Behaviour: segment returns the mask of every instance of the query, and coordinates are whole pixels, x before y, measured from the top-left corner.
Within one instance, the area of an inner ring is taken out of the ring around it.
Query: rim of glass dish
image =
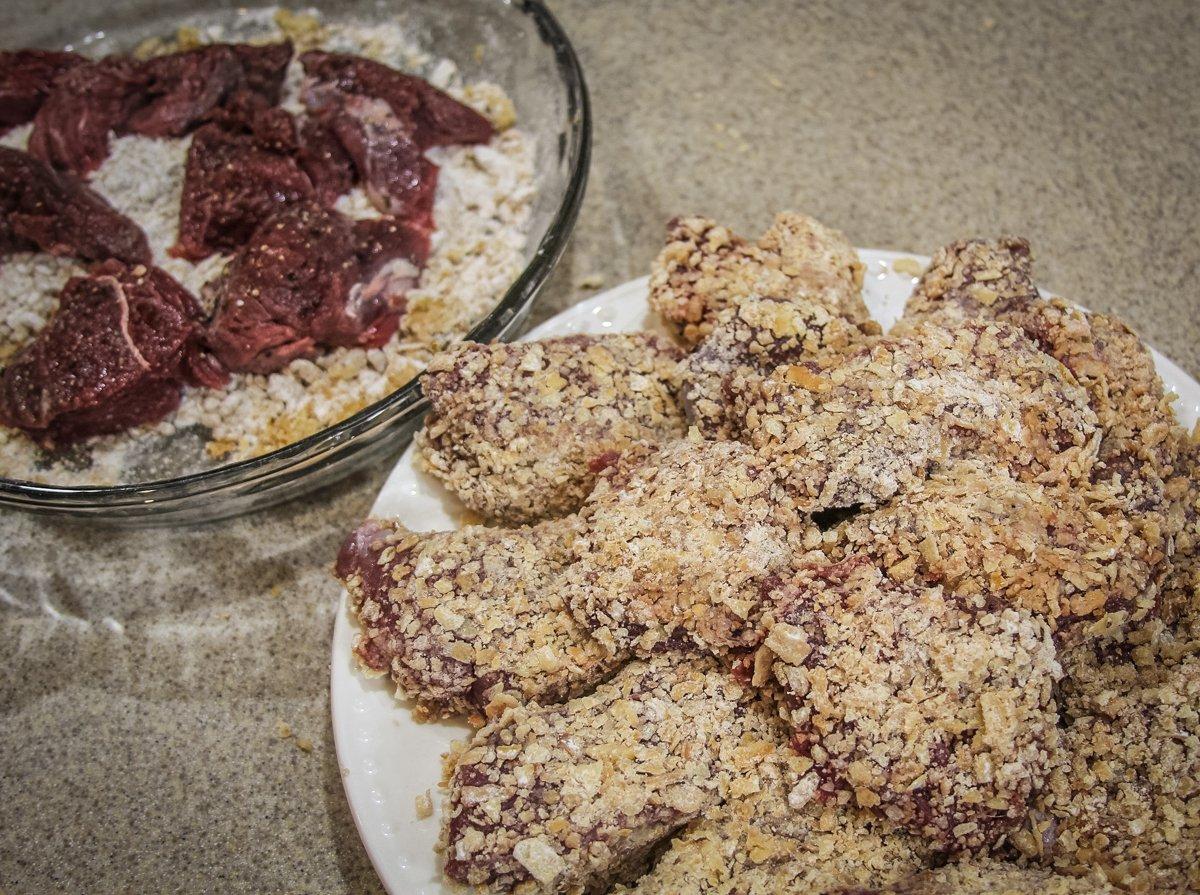
[[[63,512],[111,509],[162,502],[164,511],[181,500],[220,490],[231,485],[247,485],[262,477],[278,474],[348,442],[389,419],[418,413],[424,406],[419,375],[384,398],[329,427],[267,454],[182,476],[109,486],[58,486],[0,477],[0,505],[16,509],[39,509]],[[467,340],[488,342],[504,333],[520,312],[528,307],[563,253],[577,218],[587,183],[591,151],[591,119],[590,102],[582,68],[572,45],[557,19],[539,0],[499,1],[531,17],[541,37],[553,52],[567,92],[570,140],[566,149],[573,152],[566,191],[553,219],[530,260],[494,308],[463,337]]]

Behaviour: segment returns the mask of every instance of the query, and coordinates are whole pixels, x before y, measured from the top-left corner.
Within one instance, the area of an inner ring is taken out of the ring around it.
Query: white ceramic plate
[[[391,895],[443,895],[451,890],[442,883],[439,860],[433,849],[439,833],[441,757],[453,740],[465,737],[470,730],[463,722],[416,723],[407,706],[395,699],[392,686],[386,680],[369,680],[357,672],[350,652],[356,625],[346,608],[337,614],[333,641],[331,691],[333,732],[347,796],[357,827],[378,875]],[[459,526],[464,507],[436,481],[418,470],[411,445],[395,466],[371,511],[374,516],[396,517],[413,530],[445,530]],[[576,333],[624,332],[659,328],[646,303],[647,279],[642,277],[583,301],[532,330],[526,340]],[[863,293],[869,310],[886,329],[898,318],[916,278],[893,270],[893,261],[909,259],[922,269],[929,259],[878,250],[859,250],[867,269]],[[1193,427],[1200,412],[1200,385],[1169,360],[1154,351],[1154,359],[1167,388],[1180,396],[1175,408],[1182,424]],[[428,790],[435,803],[435,816],[422,820],[416,816],[416,798]]]

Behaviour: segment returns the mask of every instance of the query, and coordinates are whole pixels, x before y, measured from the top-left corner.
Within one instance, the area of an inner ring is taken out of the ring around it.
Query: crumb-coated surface
[[[821,791],[848,790],[859,807],[875,810],[948,852],[991,846],[1026,818],[1027,800],[1041,788],[1057,754],[1057,714],[1052,689],[1061,672],[1048,626],[1034,615],[1010,606],[993,611],[935,588],[894,584],[868,561],[857,557],[832,565],[807,568],[782,586],[776,618],[755,661],[754,681],[766,684],[773,677],[784,690],[784,713],[794,728],[793,747],[812,759]]]
[[[1023,231],[1036,245],[1041,283],[1096,310],[1113,311],[1192,375],[1200,374],[1200,327],[1193,288],[1200,255],[1193,224],[1200,216],[1200,143],[1194,92],[1200,73],[1194,2],[1107,0],[1076,8],[1027,0],[950,9],[949,4],[660,2],[550,0],[585,67],[595,120],[591,179],[573,240],[530,316],[534,324],[589,295],[585,277],[610,286],[644,275],[660,246],[664,221],[681,210],[699,209],[745,233],[761,233],[779,207],[793,204],[844,229],[857,244],[926,253],[958,236]],[[383,461],[365,473],[286,507],[184,532],[115,532],[12,513],[0,514],[0,712],[0,888],[13,893],[200,891],[376,895],[382,892],[350,816],[328,726],[328,644],[334,616],[347,610],[328,565],[350,526],[367,515],[390,465]],[[75,39],[88,16],[124,15],[122,4],[9,0],[0,7],[6,46],[33,44],[52,17],[70,23],[61,40]],[[275,733],[280,719],[314,742],[311,754]]]
[[[401,694],[417,701],[419,716],[463,714],[476,718],[491,717],[518,701],[556,702],[586,690],[612,671],[623,656],[613,656],[575,622],[562,597],[561,572],[569,558],[575,526],[558,521],[510,530],[471,525],[452,532],[413,533],[396,521],[369,520],[350,534],[339,555],[337,572],[346,587],[361,628],[354,651],[361,667],[372,676],[390,674]]]
[[[1091,873],[1080,877],[1058,874],[1044,869],[1019,866],[987,858],[968,858],[938,868],[920,871],[894,884],[879,888],[844,888],[825,893],[825,895],[1105,895],[1118,892],[1101,873]]]
[[[1022,481],[990,462],[966,459],[935,471],[926,479],[877,510],[857,515],[839,527],[828,550],[831,556],[869,554],[895,581],[940,584],[959,596],[1022,607],[1045,618],[1054,630],[1082,638],[1089,630],[1113,628],[1155,609],[1155,592],[1148,589],[1152,567],[1139,559],[1146,547],[1138,527],[1123,513],[1108,512],[1110,504],[1107,490],[1085,488],[1073,483]]]
[[[781,742],[769,749],[757,748],[753,769],[739,779],[732,798],[681,830],[651,870],[634,885],[616,890],[621,895],[768,895],[814,892],[837,886],[869,886],[889,884],[926,865],[930,850],[920,839],[902,831],[887,820],[834,800],[817,800],[811,761],[795,754]]]
[[[757,380],[779,366],[802,363],[833,364],[878,332],[878,326],[867,323],[856,324],[830,311],[823,303],[805,298],[791,299],[751,296],[723,309],[716,317],[712,331],[688,354],[683,365],[681,399],[688,423],[697,427],[706,438],[731,439],[740,435],[743,395]]]
[[[595,336],[578,335],[527,343],[486,345],[463,343],[434,358],[422,382],[432,408],[417,439],[427,469],[447,485],[467,506],[486,517],[516,523],[562,515],[576,509],[590,491],[597,473],[633,444],[663,441],[684,432],[677,400],[679,351],[662,337],[639,333]]]
[[[668,224],[666,244],[651,267],[650,303],[666,323],[677,331],[685,343],[692,346],[711,332],[721,311],[745,297],[756,295],[789,298],[808,296],[838,315],[856,321],[870,320],[861,296],[863,267],[847,237],[801,213],[781,212],[757,243],[752,243],[709,218],[696,216],[675,218]]]
[[[1022,307],[1039,296],[1034,282],[1032,256],[1029,241],[1021,237],[1003,236],[995,240],[963,239],[937,249],[907,302],[902,320],[893,333],[900,336],[919,323],[931,319],[948,325],[983,316],[1001,318],[1006,311]]]
[[[647,655],[680,629],[701,648],[719,653],[756,642],[761,596],[774,577],[785,573],[803,553],[819,544],[819,532],[799,511],[772,470],[742,443],[703,441],[693,432],[692,437],[671,443],[628,469],[618,468],[613,476],[602,480],[581,511],[582,532],[573,540],[575,559],[565,573],[566,600],[579,619],[613,653],[631,650]]]
[[[1173,525],[1177,530],[1160,601],[1162,617],[1172,621],[1188,616],[1200,616],[1200,440],[1198,431],[1184,437],[1173,476],[1168,485],[1168,493],[1178,516]]]
[[[667,653],[628,665],[593,693],[554,707],[513,708],[478,732],[457,756],[444,815],[445,867],[449,878],[500,892],[531,879],[542,892],[604,891],[613,879],[642,868],[652,846],[720,801],[746,757],[740,750],[765,725],[746,690],[716,665],[685,654]]]
[[[1192,615],[1171,628],[1155,622],[1134,631],[1123,644],[1083,645],[1065,653],[1062,707],[1064,721],[1062,761],[1039,799],[1027,836],[1016,840],[1026,853],[1066,872],[1079,873],[1098,865],[1119,886],[1135,893],[1190,892],[1200,890],[1200,725],[1200,619]]]
[[[951,330],[930,323],[916,328],[907,339],[882,339],[829,370],[814,370],[802,364],[779,368],[749,398],[744,420],[747,439],[766,457],[787,469],[791,485],[804,494],[804,506],[817,510],[863,505],[874,506],[922,478],[935,465],[964,456],[984,457],[1008,467],[1016,478],[1026,481],[1047,477],[1075,480],[1092,468],[1099,434],[1095,415],[1088,405],[1086,393],[1059,363],[1043,353],[1021,331],[1005,324],[971,320]]]

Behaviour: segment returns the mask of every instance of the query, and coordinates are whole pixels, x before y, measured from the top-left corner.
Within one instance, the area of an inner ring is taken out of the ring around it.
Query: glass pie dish
[[[471,327],[464,338],[484,342],[512,338],[565,248],[585,191],[590,154],[590,113],[584,76],[571,44],[553,16],[538,0],[457,0],[443,3],[436,0],[328,0],[307,7],[332,24],[342,19],[396,23],[417,48],[435,58],[451,60],[466,80],[487,80],[498,84],[514,103],[520,128],[533,138],[534,193],[520,271],[491,310]],[[241,514],[289,499],[400,451],[419,424],[426,408],[417,376],[383,398],[336,423],[265,454],[168,477],[138,478],[111,485],[64,486],[0,477],[0,507],[129,524],[191,523]],[[232,23],[257,11],[218,0],[193,2],[134,0],[66,21],[36,14],[17,16],[3,37],[6,47],[75,47],[93,55],[130,50],[146,39],[173,34],[181,24],[199,17]]]

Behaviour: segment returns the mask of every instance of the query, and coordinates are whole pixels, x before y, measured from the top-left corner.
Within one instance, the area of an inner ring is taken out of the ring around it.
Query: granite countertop
[[[591,183],[573,244],[534,312],[536,322],[586,295],[582,283],[616,284],[645,272],[670,215],[696,209],[755,234],[779,208],[796,207],[845,230],[856,244],[925,253],[957,236],[1016,232],[1033,240],[1042,283],[1093,308],[1116,311],[1193,375],[1200,375],[1200,316],[1197,312],[1200,222],[1200,12],[1193,3],[1110,2],[1063,10],[1031,0],[1005,4],[809,4],[560,0],[553,4],[586,66],[597,118]],[[0,892],[376,892],[379,887],[348,814],[331,737],[327,691],[330,636],[341,593],[328,569],[342,534],[369,509],[387,470],[383,466],[274,511],[215,526],[170,531],[115,532],[4,513],[0,520]],[[7,18],[47,8],[34,0],[15,0],[0,10],[0,34]],[[74,0],[51,0],[56,15]]]

